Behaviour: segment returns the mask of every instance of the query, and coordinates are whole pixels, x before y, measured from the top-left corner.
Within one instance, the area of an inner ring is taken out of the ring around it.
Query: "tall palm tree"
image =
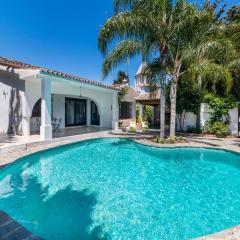
[[[168,53],[167,44],[170,32],[169,29],[169,25],[171,25],[172,5],[171,0],[144,0],[140,1],[134,0],[114,0],[115,10],[115,15],[106,21],[99,33],[98,40],[99,49],[105,57],[102,70],[104,78],[110,71],[118,65],[137,55],[142,55],[142,58],[148,62],[145,74],[148,76],[148,80],[154,82],[158,82],[161,91],[160,108],[160,117],[161,121],[160,132],[161,137],[164,138],[165,122],[165,85],[167,73],[169,55]],[[108,49],[112,42],[117,39],[121,41],[109,53]],[[162,56],[157,63],[157,68],[154,60],[156,55]]]
[[[203,75],[212,73],[219,78],[219,76],[229,82],[231,81],[230,76],[228,71],[215,63],[211,58],[205,59],[205,52],[209,52],[213,49],[217,50],[222,49],[226,46],[225,41],[218,41],[214,40],[215,26],[214,20],[209,12],[203,9],[200,9],[184,0],[176,0],[174,4],[171,0],[115,0],[115,7],[116,11],[115,15],[106,22],[99,33],[99,48],[105,57],[102,70],[104,77],[120,63],[125,62],[130,58],[140,54],[148,63],[146,70],[151,81],[158,81],[161,91],[161,99],[160,103],[161,107],[161,136],[164,137],[165,119],[165,85],[168,73],[171,77],[171,89],[170,97],[171,107],[170,136],[175,137],[177,84],[179,77],[187,71],[194,70],[198,73],[198,79]],[[116,39],[121,41],[109,53],[109,47]],[[182,67],[184,62],[190,62],[188,70]]]
[[[171,108],[170,131],[170,136],[175,137],[176,129],[175,131],[176,121],[176,109],[177,87],[179,78],[187,71],[195,71],[197,80],[201,81],[201,78],[207,76],[217,81],[221,80],[227,83],[227,86],[231,87],[232,78],[227,66],[223,64],[219,64],[214,60],[222,54],[219,53],[233,53],[234,49],[230,41],[218,32],[219,29],[213,16],[209,12],[204,9],[200,9],[197,7],[184,1],[178,1],[174,10],[172,19],[173,23],[173,33],[170,41],[169,41],[167,46],[171,56],[172,62],[172,69],[171,73],[172,77],[170,95]]]

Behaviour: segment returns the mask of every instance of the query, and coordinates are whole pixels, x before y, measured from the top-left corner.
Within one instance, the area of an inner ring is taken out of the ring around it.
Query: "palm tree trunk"
[[[170,93],[170,101],[171,105],[170,114],[170,137],[175,137],[176,133],[176,105],[177,89],[177,80],[175,76],[172,81]]]
[[[160,136],[163,140],[165,136],[165,88],[164,84],[161,84],[160,91]]]
[[[160,83],[160,136],[163,140],[165,137],[165,114],[166,108],[165,95],[165,86],[167,78],[167,70],[166,72],[167,66],[168,52],[166,43],[162,43],[160,49],[161,55],[162,55],[160,64],[162,68],[161,70]]]
[[[200,130],[201,128],[201,102],[196,115],[197,116],[196,121],[196,129]],[[201,90],[202,87],[202,79],[200,75],[198,75],[197,78],[198,85]]]

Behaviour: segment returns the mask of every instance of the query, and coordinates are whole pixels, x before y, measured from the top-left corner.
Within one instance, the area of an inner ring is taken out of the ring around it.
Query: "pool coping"
[[[28,230],[20,224],[15,220],[9,216],[9,215],[2,211],[0,211],[0,239],[3,240],[17,240],[15,239],[22,240],[22,239],[29,240],[42,240],[44,239],[40,237],[33,234]]]
[[[150,147],[165,148],[206,148],[210,149],[223,150],[229,152],[236,153],[240,154],[240,149],[233,147],[216,146],[207,143],[195,141],[187,142],[179,144],[159,144],[149,140],[147,137],[143,138],[131,135],[132,136],[125,136],[114,134],[110,131],[105,131],[103,132],[93,133],[71,136],[55,139],[48,141],[41,141],[29,143],[25,143],[20,145],[16,148],[10,147],[10,149],[5,149],[3,153],[0,151],[0,172],[2,168],[4,168],[25,157],[38,152],[46,151],[46,150],[60,147],[64,145],[71,145],[82,141],[98,139],[103,138],[123,138],[128,139],[134,141],[139,144]],[[213,234],[192,239],[194,240],[233,240],[240,239],[240,225],[238,225],[233,227]],[[3,159],[6,158],[6,161]],[[194,144],[190,143],[193,142]]]

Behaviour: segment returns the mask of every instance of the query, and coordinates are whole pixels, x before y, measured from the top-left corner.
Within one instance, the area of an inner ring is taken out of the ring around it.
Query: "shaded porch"
[[[149,106],[152,108],[152,118],[148,120],[151,128],[159,128],[160,126],[160,93],[158,92],[151,92],[149,93],[141,94],[137,97],[135,98],[138,105],[139,111],[139,116],[140,118],[144,118],[146,113],[146,107]],[[165,115],[165,125],[166,131],[168,131],[170,126],[170,112],[167,108],[166,110]]]

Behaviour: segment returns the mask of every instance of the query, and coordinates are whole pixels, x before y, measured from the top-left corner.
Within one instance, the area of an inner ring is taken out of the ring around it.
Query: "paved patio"
[[[0,154],[6,152],[11,152],[12,150],[25,149],[24,145],[27,144],[39,142],[42,142],[38,133],[34,133],[30,136],[9,135],[4,135],[0,136]],[[73,127],[69,128],[61,129],[61,131],[53,133],[53,139],[62,138],[70,136],[75,136],[85,134],[98,132],[102,132],[110,129],[108,129],[97,127],[92,126],[90,127],[85,126],[81,126],[79,127]]]

